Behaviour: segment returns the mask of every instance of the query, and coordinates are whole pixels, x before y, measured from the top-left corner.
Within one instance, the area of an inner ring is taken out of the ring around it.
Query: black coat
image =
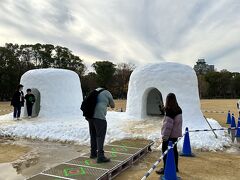
[[[27,106],[28,105],[33,105],[35,101],[35,96],[32,94],[26,94],[25,97]]]
[[[22,106],[24,106],[24,95],[22,91],[20,91],[22,92],[16,91],[13,96],[11,101],[11,105],[15,107]]]

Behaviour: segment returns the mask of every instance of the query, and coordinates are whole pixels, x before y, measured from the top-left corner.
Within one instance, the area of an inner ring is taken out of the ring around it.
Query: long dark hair
[[[182,113],[182,111],[178,104],[176,97],[174,93],[169,93],[166,98],[165,110],[167,114],[170,113],[176,115]]]

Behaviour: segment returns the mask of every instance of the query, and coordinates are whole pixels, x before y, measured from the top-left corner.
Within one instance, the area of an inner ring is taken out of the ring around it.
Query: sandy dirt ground
[[[1,145],[0,143],[0,163],[3,163],[10,162],[14,161],[18,159],[22,156],[26,154],[26,153],[30,151],[31,148],[12,144],[5,144],[0,141]]]
[[[0,115],[3,115],[11,112],[13,108],[12,107],[11,105],[10,107],[10,102],[0,102]]]
[[[30,177],[39,173],[47,169],[48,169],[68,160],[75,158],[89,151],[89,147],[85,146],[68,143],[52,142],[36,140],[28,139],[21,139],[17,138],[13,139],[5,138],[4,145],[0,146],[0,148],[4,147],[5,149],[9,148],[8,151],[3,152],[0,156],[0,180],[23,180],[27,178],[25,177]]]
[[[240,155],[221,153],[223,152],[217,152],[213,153],[209,152],[195,152],[196,157],[192,158],[180,157],[179,168],[180,173],[177,175],[184,180],[239,180],[240,176],[239,166],[240,162]],[[117,177],[116,180],[134,179],[138,180],[141,179],[144,174],[150,169],[153,164],[160,156],[159,151],[150,153],[131,168],[126,171]],[[151,176],[147,179],[151,180],[155,180],[159,178],[159,177],[154,171]],[[162,163],[161,163],[158,168],[162,167]]]
[[[180,157],[180,162],[179,166],[180,172],[178,175],[183,179],[190,180],[236,180],[240,179],[240,153],[239,144],[235,144],[232,148],[235,150],[227,150],[223,152],[202,152],[193,150],[197,157],[191,158],[184,158]],[[216,119],[222,126],[226,127],[226,115],[228,110],[230,110],[237,114],[236,104],[236,100],[201,100],[201,107],[203,112],[206,117]],[[131,180],[140,179],[158,158],[160,156],[160,152],[156,151],[151,153],[150,153],[136,164],[132,167],[117,177],[116,180]],[[18,159],[25,154],[31,151],[32,144],[27,145],[23,146],[14,143],[14,142],[7,144],[0,140],[0,163],[8,162],[12,162]],[[8,113],[12,109],[9,105],[9,101],[4,103],[0,103],[0,115]],[[116,106],[115,110],[119,111],[122,108],[125,112],[126,104],[126,100],[116,100]],[[149,178],[150,180],[160,178],[154,172]],[[219,113],[213,112],[204,112],[205,110],[210,111],[219,111]],[[158,168],[162,167],[162,163],[161,163]],[[3,110],[10,110],[8,111],[1,111]],[[224,111],[224,113],[220,112]]]
[[[237,110],[237,101],[236,99],[226,100],[220,99],[218,100],[201,100],[201,108],[204,113],[205,116],[209,118],[212,118],[218,121],[221,125],[225,127],[226,125],[226,121],[227,113],[230,109],[231,113],[234,113],[235,117],[238,117],[239,114]],[[212,112],[204,112],[204,110],[211,111],[218,111],[218,113]],[[225,113],[222,113],[223,112]]]

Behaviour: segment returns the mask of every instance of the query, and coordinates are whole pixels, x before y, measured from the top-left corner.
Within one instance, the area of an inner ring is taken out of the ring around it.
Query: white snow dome
[[[200,101],[198,89],[198,83],[196,74],[194,70],[189,66],[181,64],[175,63],[168,63],[149,64],[135,69],[131,75],[129,84],[129,88],[127,98],[127,106],[126,111],[129,115],[134,116],[137,118],[143,119],[149,116],[157,116],[161,115],[161,112],[159,106],[165,103],[166,97],[169,93],[175,93],[179,104],[183,111],[183,128],[188,127],[192,129],[200,128],[204,128],[208,127],[206,122],[200,109]]]
[[[78,74],[72,71],[63,69],[48,68],[46,69],[37,69],[28,71],[22,75],[20,83],[24,86],[23,92],[25,95],[28,88],[32,89],[32,93],[36,96],[36,101],[33,107],[33,116],[46,117],[55,117],[73,115],[80,115],[80,109],[81,103],[83,99],[80,81]],[[26,115],[26,107],[25,109],[25,117]]]

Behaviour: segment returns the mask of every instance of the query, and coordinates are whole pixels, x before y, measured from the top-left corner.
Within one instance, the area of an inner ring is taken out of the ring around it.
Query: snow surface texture
[[[179,103],[183,110],[184,125],[189,127],[190,130],[197,129],[209,128],[200,110],[200,103],[198,93],[196,76],[193,70],[188,66],[172,63],[160,63],[162,64],[149,65],[136,69],[133,73],[130,80],[126,113],[120,112],[108,112],[107,118],[108,124],[108,128],[106,138],[106,143],[125,138],[144,138],[154,140],[156,143],[155,148],[159,148],[161,139],[160,132],[162,121],[157,117],[146,117],[146,97],[149,90],[154,87],[160,91],[165,99],[166,95],[170,92],[176,93]],[[28,88],[34,88],[38,89],[41,95],[41,107],[39,116],[32,119],[24,119],[21,121],[12,121],[12,113],[6,115],[0,116],[0,134],[5,135],[9,135],[21,137],[34,138],[46,140],[61,141],[73,141],[77,143],[89,145],[90,139],[88,129],[88,124],[82,115],[80,108],[82,100],[82,93],[79,78],[77,74],[69,70],[53,69],[40,69],[26,72],[21,78],[21,82],[24,86],[24,91]],[[231,141],[230,137],[222,131],[215,132],[220,137],[216,140],[212,132],[190,133],[191,143],[193,148],[202,148],[210,150],[223,149],[224,146],[230,145]],[[215,120],[210,120],[211,125],[215,128],[221,127]],[[179,147],[183,144],[180,140]]]
[[[62,117],[56,118],[34,118],[30,120],[28,119],[20,121],[12,121],[12,114],[10,115],[0,116],[0,126],[3,134],[7,135],[37,139],[56,141],[70,142],[72,141],[78,144],[89,145],[90,139],[88,129],[88,123],[83,117],[73,116],[67,118]],[[107,118],[108,122],[108,127],[106,137],[106,143],[126,138],[141,138],[150,139],[156,142],[154,149],[160,149],[160,140],[161,142],[160,131],[162,122],[156,119],[143,121],[134,119],[130,117],[125,113],[117,112],[108,112]],[[212,132],[202,132],[190,133],[190,138],[191,144],[193,148],[211,150],[222,150],[224,146],[228,146],[231,144],[231,140],[229,136],[226,132],[222,131],[216,131],[218,138],[216,140]],[[221,126],[214,120],[211,119],[209,120],[213,128],[218,128]],[[181,149],[183,143],[182,139],[179,143],[178,147]],[[152,127],[156,127],[153,130]]]
[[[183,128],[188,127],[191,129],[203,129],[208,127],[206,122],[200,109],[200,101],[199,97],[197,77],[195,71],[189,66],[176,63],[160,63],[158,64],[152,64],[143,66],[135,69],[130,78],[128,94],[127,99],[127,106],[126,111],[129,115],[134,116],[138,118],[145,118],[147,113],[146,112],[147,97],[149,92],[154,88],[158,89],[161,93],[163,98],[164,104],[166,97],[170,92],[175,93],[179,104],[183,111]]]
[[[82,100],[83,100],[81,87],[80,82],[78,75],[74,72],[69,70],[49,68],[50,69],[39,69],[27,71],[21,78],[21,82],[20,83],[24,85],[24,93],[26,93],[26,89],[31,88],[37,89],[40,93],[40,109],[39,118],[46,117],[53,117],[58,118],[56,117],[62,116],[81,115],[80,108]]]

